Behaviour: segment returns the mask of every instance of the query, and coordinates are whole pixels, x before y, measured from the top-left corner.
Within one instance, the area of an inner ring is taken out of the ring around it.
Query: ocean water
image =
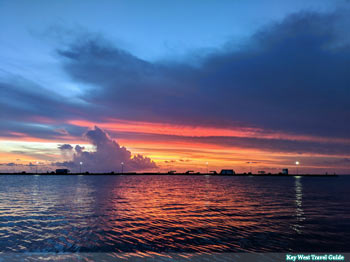
[[[78,252],[91,253],[95,252],[143,254],[149,256],[166,253],[257,252],[350,252],[350,176],[326,177],[274,177],[166,176],[54,176],[0,175],[0,253],[35,252]]]

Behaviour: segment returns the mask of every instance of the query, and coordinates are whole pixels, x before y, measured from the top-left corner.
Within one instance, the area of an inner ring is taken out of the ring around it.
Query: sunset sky
[[[300,161],[299,172],[350,174],[350,2],[333,0],[245,1],[188,1],[91,1],[87,0],[33,1],[2,0],[0,6],[0,172],[32,171],[36,168],[43,172],[63,166],[77,172],[82,161],[84,171],[108,172],[121,170],[122,162],[126,171],[146,171],[191,170],[203,172],[228,168],[241,172],[264,170],[268,172],[280,172],[282,168],[289,168],[293,174],[296,170],[295,162]]]

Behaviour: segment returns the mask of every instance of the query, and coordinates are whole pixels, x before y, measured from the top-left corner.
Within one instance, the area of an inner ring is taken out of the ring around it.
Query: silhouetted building
[[[235,171],[231,169],[225,169],[221,170],[220,174],[223,175],[234,175],[235,173]]]
[[[195,172],[193,170],[189,170],[184,173],[186,174],[190,174]]]
[[[282,174],[287,175],[288,175],[288,169],[282,169]]]
[[[66,169],[56,169],[56,174],[67,174],[71,171],[70,170]]]
[[[266,172],[264,171],[258,171],[258,174],[266,174]]]

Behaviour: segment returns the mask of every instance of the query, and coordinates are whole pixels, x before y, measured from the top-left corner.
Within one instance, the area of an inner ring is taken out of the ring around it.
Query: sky
[[[240,172],[263,171],[276,173],[287,167],[291,172],[326,173],[350,174],[350,2],[333,0],[285,1],[208,1],[93,1],[89,0],[31,1],[1,0],[0,5],[0,121],[0,172],[38,171],[45,172],[64,166],[75,172],[81,170],[95,172],[145,171],[156,172],[192,170],[202,172],[227,168]]]

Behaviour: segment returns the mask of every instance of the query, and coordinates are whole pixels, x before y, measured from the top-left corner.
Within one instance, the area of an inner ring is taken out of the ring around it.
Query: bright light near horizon
[[[296,161],[295,164],[298,165],[301,163],[298,161]]]

